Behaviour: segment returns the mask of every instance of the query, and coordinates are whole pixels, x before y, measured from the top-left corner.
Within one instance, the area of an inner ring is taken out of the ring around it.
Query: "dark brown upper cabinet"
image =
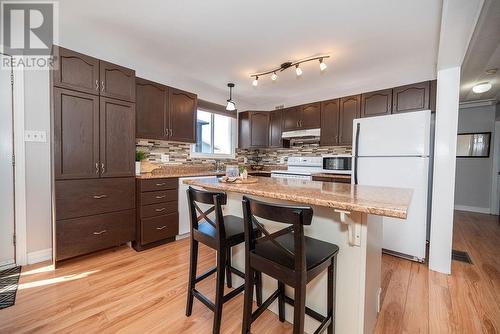
[[[135,104],[110,98],[100,97],[100,149],[101,177],[114,177],[135,176]]]
[[[282,110],[283,124],[283,131],[289,131],[296,130],[300,128],[299,124],[300,118],[300,107],[291,107]]]
[[[339,99],[330,100],[321,102],[321,125],[320,146],[328,146],[337,145],[339,142],[339,128],[340,108]]]
[[[400,113],[416,111],[422,110],[426,110],[431,108],[430,103],[431,100],[430,95],[430,81],[419,83],[393,88],[392,109],[392,113]]]
[[[197,101],[197,95],[195,94],[173,88],[170,88],[169,101],[170,106],[169,115],[170,140],[177,141],[195,143],[196,141],[196,123]]]
[[[100,61],[100,95],[103,96],[127,101],[134,102],[136,98],[135,79],[135,71],[131,69],[104,61]]]
[[[278,147],[276,148],[282,147],[283,143],[282,142],[282,110],[272,110],[269,115],[269,147]]]
[[[53,71],[53,84],[58,87],[76,90],[82,92],[98,95],[100,92],[99,65],[99,60],[95,58],[70,50],[60,47],[54,46],[54,55],[58,55],[57,65]]]
[[[363,93],[361,96],[361,117],[368,117],[377,116],[390,115],[392,111],[392,89],[383,90],[367,93]]]
[[[300,106],[300,117],[299,124],[301,129],[307,129],[320,128],[321,124],[321,105],[320,101],[315,103],[308,104]]]
[[[340,98],[339,135],[339,145],[352,145],[353,125],[353,120],[360,117],[360,111],[361,97],[362,96],[358,95],[351,96]]]
[[[54,88],[53,94],[54,126],[54,157],[55,179],[70,179],[99,178],[101,169],[99,157],[99,97],[94,95],[87,94],[59,88]]]
[[[238,114],[239,130],[239,135],[238,148],[264,148],[269,146],[269,125],[270,113],[265,111],[246,111]]]
[[[136,78],[136,138],[153,139],[168,140],[169,135],[168,100],[168,87],[154,82],[139,78]]]

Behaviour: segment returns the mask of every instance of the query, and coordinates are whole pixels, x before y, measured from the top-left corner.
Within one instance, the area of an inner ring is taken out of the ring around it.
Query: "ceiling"
[[[485,0],[484,5],[473,35],[462,67],[460,97],[460,102],[466,102],[491,99],[500,100],[500,1],[496,0]],[[472,86],[482,82],[489,82],[493,85],[490,91],[480,94],[472,93]],[[498,69],[497,74],[487,74],[486,71],[494,68]]]
[[[224,105],[228,95],[227,82],[234,82],[236,86],[233,94],[239,110],[254,109],[273,109],[278,105],[292,105],[396,86],[435,78],[442,2],[434,0],[401,0],[301,1],[273,0],[236,1],[226,0],[197,1],[61,0],[59,4],[59,43],[63,46],[135,69],[138,76],[195,92],[200,98]],[[272,82],[269,77],[259,79],[259,87],[252,87],[250,73],[270,69],[288,60],[294,60],[325,53],[330,54],[327,71],[320,73],[317,61],[301,65],[304,73],[298,80],[292,68],[279,74],[278,80]]]

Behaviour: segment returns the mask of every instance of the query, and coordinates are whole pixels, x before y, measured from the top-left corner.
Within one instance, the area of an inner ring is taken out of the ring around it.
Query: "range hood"
[[[282,139],[289,140],[291,146],[296,145],[316,143],[320,142],[320,136],[321,130],[318,128],[314,129],[300,130],[290,131],[286,131],[282,133]]]

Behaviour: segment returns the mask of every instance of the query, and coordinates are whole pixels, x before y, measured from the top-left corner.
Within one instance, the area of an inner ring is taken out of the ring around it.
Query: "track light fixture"
[[[236,85],[233,83],[228,83],[227,86],[229,87],[229,91],[230,93],[229,98],[227,101],[226,110],[229,111],[235,111],[236,109],[236,107],[234,102],[232,99],[232,88]]]
[[[320,65],[319,65],[321,73],[328,67],[324,61],[325,59],[330,57],[330,55],[321,55],[317,56],[311,57],[296,61],[292,61],[286,62],[282,64],[277,68],[262,72],[251,74],[250,73],[250,77],[255,79],[251,82],[253,86],[257,86],[259,77],[265,75],[271,74],[271,81],[275,81],[278,77],[276,72],[285,70],[295,65],[295,70],[297,77],[302,76],[303,72],[299,65],[306,62],[317,60],[319,60]]]

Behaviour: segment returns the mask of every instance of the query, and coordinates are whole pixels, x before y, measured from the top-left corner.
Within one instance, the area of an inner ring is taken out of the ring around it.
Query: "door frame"
[[[496,120],[494,126],[493,140],[491,141],[493,144],[493,150],[492,173],[492,181],[490,201],[490,213],[494,215],[499,215],[500,207],[500,185],[499,179],[500,175],[498,174],[500,171],[500,120]]]

